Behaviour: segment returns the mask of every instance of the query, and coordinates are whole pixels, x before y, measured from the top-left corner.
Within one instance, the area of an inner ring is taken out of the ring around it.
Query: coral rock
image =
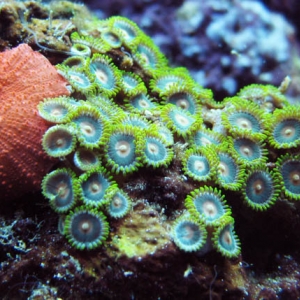
[[[41,180],[53,163],[42,150],[41,141],[42,136],[49,125],[38,116],[37,104],[44,98],[49,97],[56,97],[62,95],[70,95],[67,86],[67,81],[60,76],[56,70],[44,56],[39,53],[34,51],[27,44],[22,44],[11,50],[0,53],[0,137],[0,193],[2,198],[14,198],[21,194],[39,189]]]

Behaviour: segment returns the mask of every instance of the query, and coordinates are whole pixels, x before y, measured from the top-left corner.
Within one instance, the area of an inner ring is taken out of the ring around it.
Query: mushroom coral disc
[[[49,126],[38,114],[37,106],[40,101],[47,97],[56,97],[70,94],[67,88],[68,82],[58,74],[54,66],[41,54],[32,50],[27,44],[22,44],[17,47],[7,51],[0,53],[0,162],[0,193],[2,198],[14,198],[27,192],[40,189],[40,184],[43,177],[53,164],[53,161],[43,152],[41,141],[43,135],[45,131]]]

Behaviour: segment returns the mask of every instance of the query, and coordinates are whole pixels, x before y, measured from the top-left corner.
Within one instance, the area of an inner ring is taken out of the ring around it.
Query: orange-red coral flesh
[[[47,59],[41,54],[32,50],[27,44],[21,44],[17,48],[0,53],[0,198],[15,198],[27,192],[34,191],[40,189],[40,184],[43,177],[51,167],[53,163],[44,152],[41,145],[41,141],[43,134],[49,125],[38,115],[37,106],[40,101],[47,97],[56,97],[62,95],[69,95],[66,80],[61,77]]]

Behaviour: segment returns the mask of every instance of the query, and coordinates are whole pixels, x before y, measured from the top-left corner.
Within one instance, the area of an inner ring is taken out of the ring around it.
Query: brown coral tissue
[[[7,51],[0,53],[0,191],[1,199],[6,198],[8,199],[15,198],[25,193],[39,189],[41,180],[53,163],[43,151],[41,144],[41,139],[43,134],[49,125],[38,116],[37,104],[44,98],[51,97],[56,97],[62,95],[70,95],[67,86],[68,82],[59,75],[56,70],[45,57],[41,54],[32,50],[27,44],[22,44],[17,47]]]

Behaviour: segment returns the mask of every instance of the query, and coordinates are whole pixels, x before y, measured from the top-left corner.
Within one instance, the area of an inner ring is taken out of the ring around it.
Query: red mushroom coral
[[[32,50],[27,44],[21,44],[17,48],[0,53],[0,198],[14,198],[30,191],[38,190],[43,177],[51,167],[54,164],[44,152],[41,145],[41,140],[44,132],[49,126],[38,114],[37,106],[40,101],[47,97],[56,97],[62,95],[70,95],[67,86],[68,82],[58,74],[54,66],[41,54]]]

